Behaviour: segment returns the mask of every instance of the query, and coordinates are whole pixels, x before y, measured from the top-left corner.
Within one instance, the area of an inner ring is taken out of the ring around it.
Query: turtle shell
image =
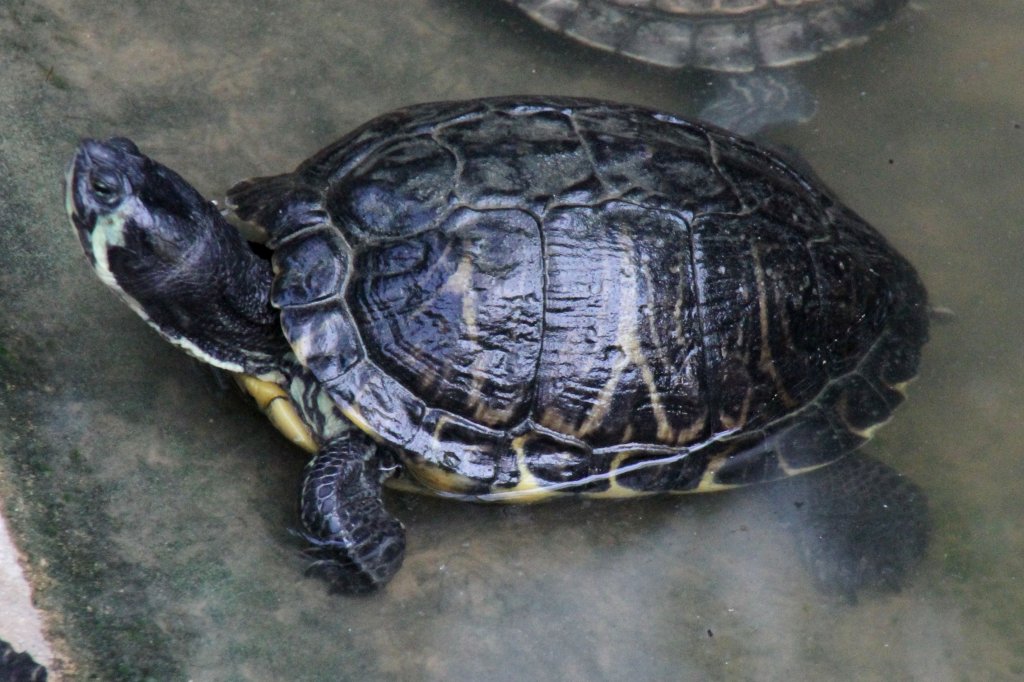
[[[860,445],[902,400],[902,385],[914,376],[927,331],[924,290],[912,268],[878,233],[821,187],[769,151],[717,129],[638,107],[567,98],[500,98],[416,106],[377,118],[311,158],[291,174],[247,181],[230,191],[238,215],[267,229],[277,277],[271,295],[292,348],[353,423],[398,454],[421,485],[446,494],[503,499],[566,491],[612,496],[642,492],[710,490],[785,476],[832,461]]]
[[[762,67],[780,67],[810,60],[825,52],[859,43],[907,4],[906,0],[506,0],[546,27],[567,35],[585,44],[647,62],[668,67],[692,67],[716,71],[743,72]]]

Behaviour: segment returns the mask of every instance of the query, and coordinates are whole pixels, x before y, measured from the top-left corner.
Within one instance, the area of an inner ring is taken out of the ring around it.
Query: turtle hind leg
[[[888,466],[868,456],[856,452],[826,467],[774,484],[772,494],[792,529],[801,557],[818,585],[827,592],[837,593],[854,602],[859,591],[866,588],[899,590],[908,574],[922,559],[927,547],[930,523],[926,497],[919,487]]]
[[[334,591],[349,593],[366,593],[374,591],[388,582],[399,569],[404,558],[405,536],[402,524],[385,510],[381,497],[381,475],[375,444],[365,435],[353,431],[323,447],[307,466],[301,496],[301,518],[305,531],[302,535],[311,544],[304,553],[314,560],[307,572],[326,578]]]
[[[720,78],[711,101],[700,111],[699,118],[742,135],[754,135],[769,127],[781,124],[806,122],[813,117],[817,109],[816,99],[797,80],[792,74],[784,69],[762,69],[750,73],[730,74]]]

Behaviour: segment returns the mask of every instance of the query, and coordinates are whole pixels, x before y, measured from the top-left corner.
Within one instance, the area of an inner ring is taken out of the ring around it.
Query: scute
[[[595,455],[591,449],[583,445],[569,442],[562,438],[555,438],[550,433],[534,430],[516,439],[513,445],[517,455],[527,468],[538,487],[572,484],[587,481],[581,486],[572,486],[573,492],[599,492],[607,488],[611,471],[607,459]]]
[[[354,168],[343,184],[335,185],[326,198],[326,206],[331,215],[345,219],[345,228],[368,238],[394,236],[397,229],[403,234],[418,232],[432,227],[450,200],[456,176],[457,161],[452,154],[428,134],[409,137],[400,137],[382,147],[376,154]]]
[[[337,378],[324,382],[329,392],[341,405],[343,413],[361,429],[391,444],[402,446],[408,443],[421,428],[425,409],[423,402],[393,378],[383,372],[369,360],[363,359]]]
[[[286,237],[277,252],[274,299],[295,352],[354,424],[397,453],[423,486],[459,497],[515,500],[564,491],[612,497],[643,492],[711,490],[776,478],[826,464],[859,446],[902,400],[901,385],[914,374],[927,331],[924,291],[913,270],[874,230],[776,155],[718,130],[636,107],[564,98],[497,98],[466,103],[423,105],[371,122],[301,166],[277,209],[263,208],[268,216],[291,210],[290,195],[326,197],[320,225],[308,225]]]
[[[340,301],[335,300],[314,306],[282,307],[281,320],[286,335],[300,361],[311,370],[320,381],[326,383],[334,381],[349,371],[363,359],[364,351],[359,339],[359,334],[348,312]]]
[[[359,256],[356,275],[349,292],[349,302],[370,356],[376,363],[433,404],[492,427],[510,427],[527,415],[530,387],[539,357],[543,296],[539,228],[534,218],[522,211],[481,211],[464,208],[455,210],[438,229],[364,249]]]
[[[301,239],[285,243],[274,254],[274,262],[278,272],[272,287],[271,302],[275,307],[281,308],[305,305],[339,295],[344,290],[344,283],[350,267],[347,248],[340,236],[332,230],[322,229]]]
[[[690,283],[689,231],[684,217],[674,212],[647,208],[631,203],[612,201],[594,207],[556,208],[546,215],[547,292],[544,325],[544,351],[537,369],[536,417],[540,425],[570,434],[597,447],[629,442],[685,443],[708,433],[700,385],[703,359],[698,325],[692,324],[696,303]]]
[[[489,116],[441,128],[436,135],[460,161],[460,172],[456,190],[459,201],[468,205],[518,209],[535,205],[589,180],[593,175],[593,167],[582,152],[581,143],[574,131],[572,119],[557,109],[522,106],[495,111]],[[516,164],[507,163],[508,158],[516,158]]]

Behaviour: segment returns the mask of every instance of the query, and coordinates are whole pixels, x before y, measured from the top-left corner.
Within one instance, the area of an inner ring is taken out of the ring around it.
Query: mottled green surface
[[[1024,321],[1024,89],[1023,15],[1017,0],[987,3],[931,2],[870,43],[801,68],[799,76],[821,99],[812,123],[775,132],[773,139],[799,149],[846,201],[879,227],[919,268],[935,302],[957,312],[953,323],[936,327],[910,401],[869,448],[911,477],[929,494],[936,526],[929,557],[902,593],[864,596],[855,606],[820,595],[794,558],[791,538],[754,494],[519,508],[476,507],[394,495],[390,503],[410,529],[407,565],[382,595],[359,599],[327,596],[321,583],[303,578],[299,542],[291,537],[302,459],[231,391],[221,391],[207,373],[156,336],[94,278],[62,214],[61,174],[79,136],[126,134],[213,197],[246,175],[283,171],[347,129],[378,113],[414,101],[523,92],[613,97],[686,113],[702,107],[700,78],[627,63],[548,36],[496,0],[406,0],[233,3],[98,3],[81,0],[10,0],[0,5],[0,488],[10,525],[25,552],[63,669],[99,679],[523,679],[527,678],[656,679],[1006,679],[1024,674],[1024,534],[1019,527],[1024,509],[1024,355],[1019,344]]]

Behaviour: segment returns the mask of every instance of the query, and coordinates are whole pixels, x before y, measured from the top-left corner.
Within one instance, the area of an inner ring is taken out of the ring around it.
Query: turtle
[[[863,43],[874,32],[887,24],[908,4],[906,0],[505,0],[542,26],[587,45],[653,65],[671,68],[690,68],[719,74],[720,88],[700,114],[702,118],[748,135],[775,123],[809,121],[817,107],[813,97],[787,72],[788,67],[814,59],[827,52]]]
[[[724,490],[808,473],[826,465],[831,473],[816,501],[828,515],[854,516],[843,490],[867,491],[875,517],[844,544],[846,567],[818,571],[857,587],[899,577],[923,551],[925,506],[918,488],[858,449],[893,412],[917,370],[928,332],[927,293],[913,267],[870,225],[781,155],[719,128],[638,106],[581,98],[524,96],[419,104],[378,116],[307,159],[294,172],[245,180],[227,191],[230,216],[257,236],[248,241],[218,206],[126,138],[82,140],[66,174],[66,209],[92,267],[158,334],[200,360],[232,374],[282,432],[312,454],[301,485],[300,516],[312,569],[342,593],[372,592],[397,573],[405,552],[405,528],[384,506],[382,484],[468,502],[529,502],[571,495],[597,499]],[[892,525],[891,543],[872,540]],[[811,538],[809,557],[821,559]]]

